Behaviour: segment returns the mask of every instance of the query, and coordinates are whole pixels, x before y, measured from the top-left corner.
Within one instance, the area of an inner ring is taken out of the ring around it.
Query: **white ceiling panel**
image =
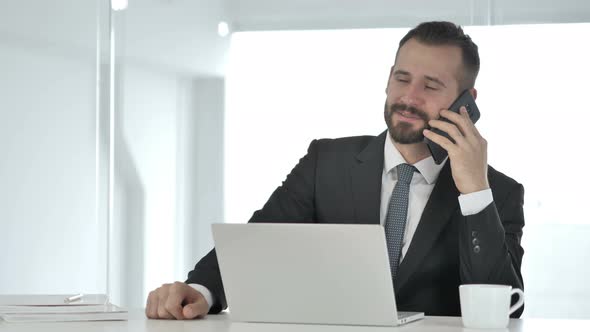
[[[228,8],[235,30],[246,31],[252,30],[313,29],[381,28],[386,27],[409,27],[426,20],[449,20],[465,25],[509,24],[530,23],[566,23],[590,21],[590,1],[584,0],[448,0],[441,1],[435,0],[288,0],[227,0]]]

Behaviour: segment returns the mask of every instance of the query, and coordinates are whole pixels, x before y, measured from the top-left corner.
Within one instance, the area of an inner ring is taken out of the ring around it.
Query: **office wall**
[[[4,272],[0,276],[0,293],[105,292],[104,257],[106,250],[103,236],[104,224],[98,224],[95,214],[95,165],[94,58],[78,59],[59,54],[42,54],[3,43],[0,47],[1,99],[0,140],[3,154],[0,166],[0,199],[3,230],[0,234],[1,265]],[[147,290],[166,282],[183,280],[196,261],[212,247],[207,224],[222,221],[222,173],[224,80],[219,78],[196,79],[122,63],[117,82],[118,89],[115,146],[115,215],[111,256],[113,301],[131,306],[142,306]],[[109,147],[104,141],[101,149]]]
[[[223,163],[224,165],[224,139],[225,79],[217,76],[207,78],[194,78],[185,82],[185,87],[189,92],[189,98],[185,100],[185,106],[179,114],[178,121],[179,156],[177,177],[178,181],[177,229],[180,247],[178,251],[175,278],[184,280],[197,261],[212,249],[213,243],[210,228],[210,224],[224,221],[223,189],[224,183]]]
[[[5,31],[0,37],[0,217],[2,228],[0,235],[0,293],[71,292],[100,290],[102,274],[97,263],[101,254],[97,236],[99,229],[95,215],[95,58],[93,52],[73,51],[37,39],[17,38]]]
[[[174,243],[176,184],[176,122],[178,89],[175,75],[139,68],[131,64],[120,61],[117,65],[115,108],[116,115],[115,156],[115,189],[113,232],[115,238],[111,255],[113,300],[120,304],[137,306],[143,301],[144,285],[155,274],[166,273],[171,279],[174,261],[162,257],[173,257],[175,253],[165,243]]]
[[[115,186],[114,246],[111,256],[113,301],[133,307],[143,307],[148,292],[162,284],[186,279],[187,273],[212,246],[209,223],[222,220],[222,173],[224,80],[219,72],[223,71],[229,40],[219,37],[216,32],[217,23],[223,14],[223,4],[215,1],[204,0],[195,2],[154,4],[137,3],[125,11],[114,13],[115,45],[116,52],[115,93],[116,132],[115,139]],[[157,21],[148,20],[157,16]]]
[[[196,261],[212,247],[209,228],[210,223],[222,221],[222,196],[223,104],[224,88],[223,79],[199,79],[121,61],[117,82],[117,114],[115,145],[115,211],[113,232],[114,238],[111,255],[111,281],[113,301],[131,307],[142,307],[148,292],[164,283],[183,280]]]

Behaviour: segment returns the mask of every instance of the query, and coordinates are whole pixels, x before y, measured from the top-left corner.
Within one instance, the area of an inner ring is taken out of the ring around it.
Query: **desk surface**
[[[163,332],[188,331],[211,332],[357,332],[390,331],[450,332],[454,331],[469,332],[494,332],[499,330],[474,330],[462,328],[461,319],[456,317],[443,317],[429,316],[422,320],[398,327],[335,326],[319,325],[279,324],[260,324],[231,322],[229,314],[212,315],[200,320],[185,321],[147,320],[141,310],[134,310],[129,313],[129,321],[49,323],[12,323],[0,322],[0,331],[46,331],[50,332],[55,331],[65,332],[74,331],[98,331],[102,332],[119,331],[135,331]],[[509,328],[501,331],[529,331],[533,332],[552,331],[590,331],[590,320],[521,319],[511,319]]]

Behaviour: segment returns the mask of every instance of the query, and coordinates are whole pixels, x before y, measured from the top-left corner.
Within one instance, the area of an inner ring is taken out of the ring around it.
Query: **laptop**
[[[212,231],[226,297],[232,320],[243,322],[290,323],[313,324],[387,326],[395,326],[423,318],[425,313],[403,313],[397,311],[389,264],[384,229],[381,225],[252,223],[248,224],[212,224]]]

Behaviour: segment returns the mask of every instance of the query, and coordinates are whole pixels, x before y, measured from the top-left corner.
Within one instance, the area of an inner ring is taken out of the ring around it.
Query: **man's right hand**
[[[202,294],[187,284],[182,282],[176,282],[172,284],[165,284],[151,292],[148,297],[146,307],[146,317],[156,319],[176,319],[180,320],[197,318],[206,316],[209,309],[209,305]]]

